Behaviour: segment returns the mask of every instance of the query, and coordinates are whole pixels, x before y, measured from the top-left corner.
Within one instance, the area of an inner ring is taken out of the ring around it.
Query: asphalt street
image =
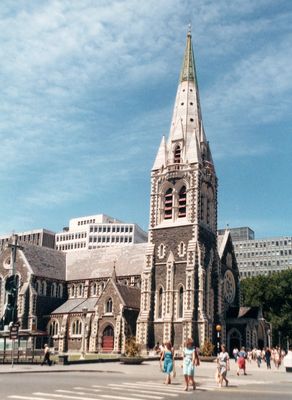
[[[286,373],[284,368],[267,370],[264,364],[260,369],[253,363],[248,365],[247,376],[237,376],[235,363],[231,363],[231,370],[229,374],[229,387],[218,388],[214,379],[216,367],[214,363],[201,363],[196,372],[197,390],[184,392],[182,370],[180,366],[181,362],[176,361],[176,369],[177,375],[172,384],[167,386],[163,384],[164,376],[160,371],[158,361],[145,361],[142,365],[136,366],[113,363],[71,365],[67,366],[57,365],[51,367],[30,365],[0,365],[0,388],[1,400],[50,400],[55,399],[66,400],[70,399],[75,400],[141,400],[186,399],[195,397],[199,399],[259,399],[292,399],[292,373]]]

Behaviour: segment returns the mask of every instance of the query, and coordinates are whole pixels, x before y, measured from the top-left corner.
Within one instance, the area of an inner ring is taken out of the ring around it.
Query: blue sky
[[[292,2],[288,0],[208,0],[178,1],[172,0],[122,1],[102,0],[2,1],[0,5],[0,186],[0,234],[42,228],[59,231],[74,217],[103,213],[128,222],[136,222],[146,230],[148,226],[149,208],[150,172],[162,135],[168,135],[189,22],[191,22],[203,117],[207,137],[210,143],[219,181],[218,227],[250,226],[258,237],[292,235],[292,187],[291,183],[292,117]]]

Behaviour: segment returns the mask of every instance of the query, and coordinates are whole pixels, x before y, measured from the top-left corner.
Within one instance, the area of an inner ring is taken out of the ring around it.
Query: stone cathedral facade
[[[223,235],[217,235],[217,179],[209,145],[204,132],[191,36],[189,31],[175,102],[169,137],[162,138],[151,173],[150,217],[148,243],[137,244],[65,253],[23,242],[15,256],[15,268],[18,285],[18,316],[20,337],[27,338],[29,349],[41,345],[45,339],[57,352],[105,352],[124,353],[126,338],[134,335],[144,350],[152,349],[157,342],[171,341],[176,349],[181,349],[187,337],[192,337],[200,348],[206,340],[217,343],[216,324],[222,327],[221,340],[225,342],[229,350],[244,345],[248,347],[263,346],[267,343],[264,321],[259,310],[240,306],[239,274],[230,233],[226,230]],[[11,248],[5,247],[0,253],[0,319],[5,313],[7,302],[6,283],[11,273]],[[0,334],[0,341],[6,340],[9,331],[4,329]]]
[[[149,239],[144,270],[142,275],[141,302],[137,336],[140,343],[151,347],[152,343],[170,340],[176,347],[181,346],[188,337],[193,337],[198,345],[214,336],[215,323],[222,323],[221,288],[221,269],[217,246],[217,179],[210,149],[204,130],[191,36],[189,31],[175,102],[169,137],[163,137],[152,169],[150,211]]]

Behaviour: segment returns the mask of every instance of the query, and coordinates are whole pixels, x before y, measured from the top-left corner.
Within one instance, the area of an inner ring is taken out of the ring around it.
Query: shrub
[[[140,356],[141,350],[141,349],[140,345],[136,343],[136,338],[133,336],[130,337],[126,339],[125,350],[125,355],[128,357],[135,357]]]
[[[215,347],[209,340],[205,340],[204,344],[201,346],[200,351],[201,355],[206,356],[212,356]]]

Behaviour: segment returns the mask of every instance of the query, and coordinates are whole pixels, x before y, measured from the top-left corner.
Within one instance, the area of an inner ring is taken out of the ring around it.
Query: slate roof
[[[140,300],[141,292],[139,288],[125,285],[116,284],[117,287],[124,302],[126,307],[136,309],[140,309]]]
[[[228,318],[234,318],[238,319],[243,318],[255,318],[257,319],[260,313],[260,308],[256,306],[254,307],[232,307],[228,310],[227,315]]]
[[[83,308],[85,307],[90,311],[94,311],[95,306],[97,302],[97,298],[78,298],[80,299],[73,298],[75,299],[70,299],[68,300],[63,304],[51,313],[51,314],[76,313],[81,313]]]
[[[142,243],[125,246],[107,247],[91,250],[84,250],[76,252],[68,252],[66,256],[66,280],[80,280],[110,277],[112,274],[114,263],[117,277],[132,275],[141,275],[143,270],[145,255],[148,244],[146,243]]]
[[[31,269],[34,275],[41,277],[45,277],[53,279],[65,280],[66,264],[66,254],[60,251],[44,247],[34,245],[30,244],[22,244],[23,249],[21,250]]]

